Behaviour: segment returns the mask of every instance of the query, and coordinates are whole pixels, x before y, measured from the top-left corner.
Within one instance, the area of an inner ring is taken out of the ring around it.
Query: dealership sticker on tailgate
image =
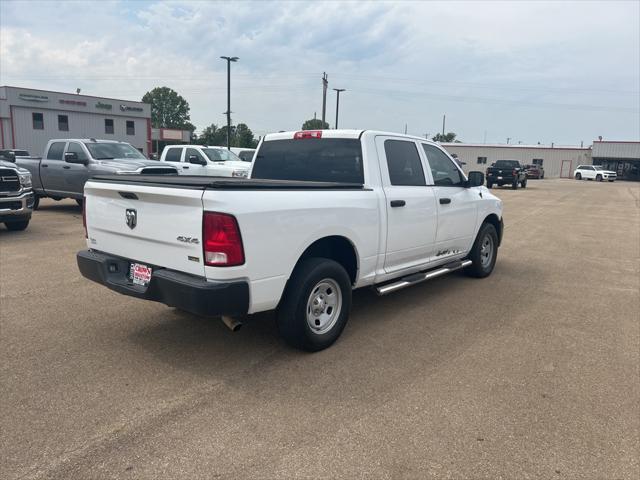
[[[151,278],[152,270],[151,268],[141,264],[135,263],[131,263],[130,268],[130,277],[133,283],[138,285],[147,286]]]

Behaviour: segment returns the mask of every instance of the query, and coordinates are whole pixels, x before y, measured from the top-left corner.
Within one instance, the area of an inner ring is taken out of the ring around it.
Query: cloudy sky
[[[298,129],[304,120],[321,114],[322,72],[329,75],[329,88],[346,88],[340,99],[340,127],[404,131],[420,135],[440,131],[445,113],[448,131],[455,131],[466,142],[507,142],[572,144],[589,143],[599,135],[612,140],[638,140],[640,136],[640,1],[572,2],[517,1],[481,2],[238,2],[120,1],[108,2],[0,1],[0,84],[74,92],[79,87],[86,94],[136,100],[154,86],[170,86],[190,102],[192,121],[199,131],[210,123],[225,124],[226,66],[220,55],[241,57],[232,69],[232,106],[234,122],[246,122],[257,134]],[[333,127],[335,115],[335,92],[329,91],[326,117]]]

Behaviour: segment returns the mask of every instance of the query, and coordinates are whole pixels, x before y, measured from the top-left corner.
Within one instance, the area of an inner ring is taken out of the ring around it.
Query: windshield
[[[203,151],[211,161],[217,162],[224,161],[241,161],[240,158],[230,151],[225,149],[221,149],[205,148]]]
[[[595,170],[603,170],[605,169],[601,166],[594,166],[596,165],[593,166]]]
[[[327,138],[329,139],[298,139],[265,141],[257,152],[251,177],[262,179],[307,181],[353,183],[364,184],[361,144],[359,139]]]
[[[495,163],[495,167],[502,168],[517,168],[520,166],[518,161],[510,160],[500,160]]]
[[[126,143],[102,143],[98,142],[94,143],[85,143],[93,158],[98,160],[119,158],[117,159],[134,159],[138,160],[147,158],[131,145]]]

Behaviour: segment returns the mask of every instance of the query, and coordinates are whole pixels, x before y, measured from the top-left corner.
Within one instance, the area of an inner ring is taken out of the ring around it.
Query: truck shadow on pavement
[[[493,276],[483,280],[472,279],[458,273],[400,291],[389,296],[379,297],[370,289],[361,289],[354,292],[351,316],[343,334],[333,346],[324,351],[313,354],[298,351],[290,347],[279,337],[274,312],[267,312],[247,317],[241,330],[233,333],[217,318],[204,318],[174,309],[167,308],[150,323],[132,332],[129,338],[131,342],[142,348],[160,361],[212,380],[218,379],[238,382],[242,376],[260,364],[269,370],[295,362],[312,363],[323,361],[349,362],[355,369],[359,366],[371,375],[371,363],[384,362],[401,367],[409,357],[426,367],[432,367],[447,358],[457,355],[470,344],[513,321],[510,315],[496,315],[494,308],[486,304],[486,300],[498,287],[503,295],[517,292],[513,279],[522,276],[522,264],[503,261]]]

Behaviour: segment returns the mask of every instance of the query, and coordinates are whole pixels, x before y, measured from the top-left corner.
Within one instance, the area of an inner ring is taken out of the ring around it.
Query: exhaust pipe
[[[223,322],[232,332],[236,332],[240,330],[242,326],[242,322],[230,316],[222,316],[221,319]]]

